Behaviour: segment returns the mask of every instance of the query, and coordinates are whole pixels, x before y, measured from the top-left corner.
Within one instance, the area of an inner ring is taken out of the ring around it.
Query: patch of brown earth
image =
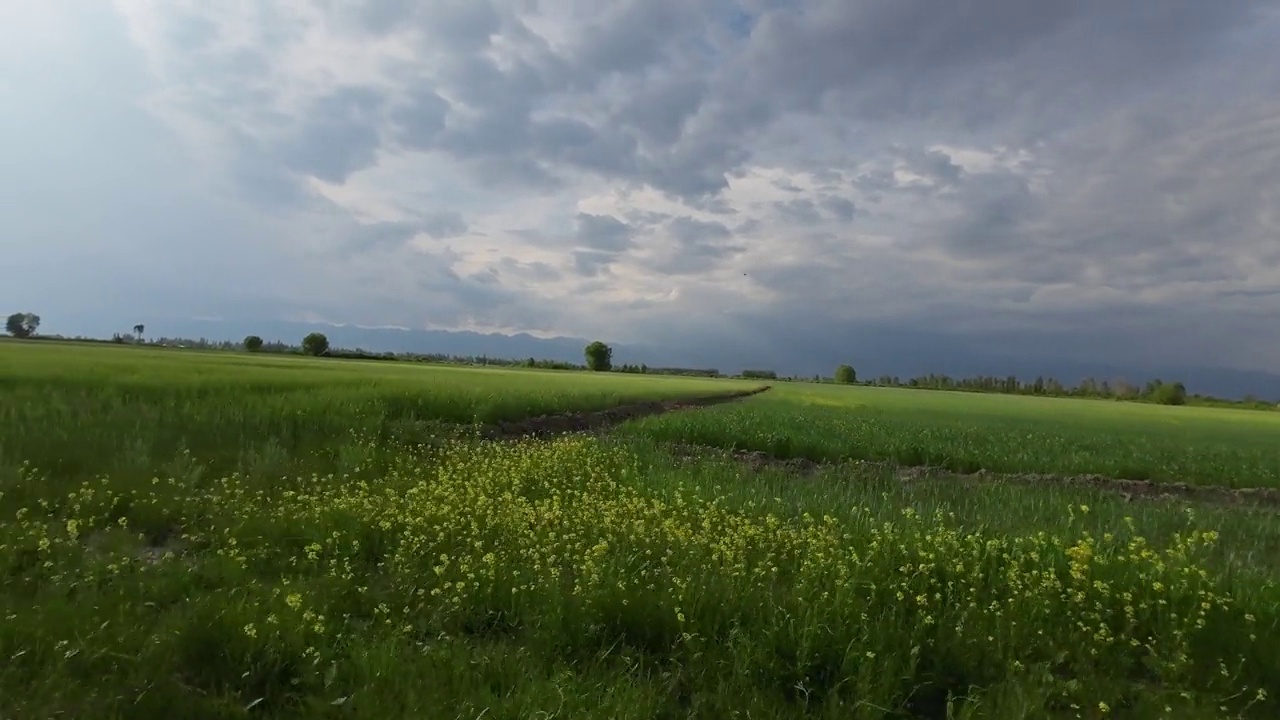
[[[632,403],[592,412],[574,412],[543,416],[516,421],[497,423],[483,427],[479,433],[486,439],[512,439],[545,436],[605,429],[634,419],[686,409],[699,408],[738,400],[768,391],[771,386],[764,386],[750,390],[695,397]]]

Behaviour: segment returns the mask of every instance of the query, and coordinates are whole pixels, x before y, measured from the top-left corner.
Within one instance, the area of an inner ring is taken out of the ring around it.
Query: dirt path
[[[684,444],[672,444],[667,447],[678,458],[692,462],[712,454],[729,457],[754,470],[775,469],[800,477],[843,467],[861,471],[889,471],[904,484],[928,482],[977,483],[1013,483],[1025,485],[1080,487],[1116,493],[1129,502],[1140,499],[1161,500],[1169,499],[1264,508],[1280,511],[1280,488],[1229,488],[1185,483],[1121,479],[1089,474],[1067,476],[1038,473],[999,473],[983,470],[967,475],[936,467],[900,466],[894,463],[859,460],[836,463],[821,463],[801,458],[779,459],[759,451],[733,450]],[[750,390],[695,397],[630,403],[596,411],[561,413],[489,425],[481,428],[481,435],[487,439],[508,440],[607,429],[634,419],[688,409],[695,409],[739,400],[768,391],[771,385]]]
[[[738,400],[768,391],[772,386],[763,386],[751,390],[717,394],[690,398],[682,398],[632,403],[596,411],[563,413],[489,425],[481,429],[481,435],[488,439],[513,439],[606,429],[630,420],[685,409],[699,408]]]
[[[847,468],[857,471],[889,471],[902,483],[946,482],[971,484],[982,483],[1009,483],[1033,486],[1058,486],[1094,489],[1119,494],[1125,501],[1177,499],[1186,501],[1262,508],[1280,511],[1280,488],[1232,488],[1184,483],[1121,479],[1089,474],[1067,476],[1038,473],[999,473],[983,470],[969,474],[962,474],[936,467],[900,466],[895,463],[853,460],[842,463],[820,463],[800,458],[782,460],[759,451],[736,451],[687,445],[673,445],[669,448],[676,457],[692,461],[712,453],[730,457],[753,470],[774,469],[798,476],[813,475],[825,470]]]
[[[1280,511],[1280,489],[1263,487],[1235,488],[1207,485],[1196,485],[1183,482],[1164,482],[1111,478],[1099,475],[1087,475],[1059,476],[1048,474],[1022,473],[1023,474],[980,472],[968,475],[957,475],[948,473],[943,477],[934,476],[931,480],[937,481],[946,479],[958,482],[1001,482],[1028,485],[1054,485],[1095,489],[1119,494],[1126,502],[1141,499],[1174,499],[1195,502],[1256,507]],[[903,478],[905,482],[918,481],[922,478]]]

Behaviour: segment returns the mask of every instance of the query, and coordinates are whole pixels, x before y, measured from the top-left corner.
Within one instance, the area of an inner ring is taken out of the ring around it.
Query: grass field
[[[660,440],[766,452],[776,457],[831,461],[856,459],[936,466],[963,473],[981,469],[1010,473],[1098,474],[1116,478],[1161,480],[1240,487],[1280,487],[1280,413],[1218,408],[1176,407],[1105,401],[863,387],[781,384],[767,395],[697,413],[658,416],[636,421],[626,431]]]
[[[437,434],[440,424],[489,423],[567,411],[590,411],[634,401],[723,393],[755,387],[749,383],[720,380],[487,368],[479,369],[366,361],[319,361],[293,357],[71,344],[3,342],[0,351],[0,482],[26,461],[54,474],[58,481],[78,481],[105,473],[117,478],[143,479],[187,465],[195,458],[208,473],[239,472],[256,478],[315,472],[338,472],[386,458],[349,440],[355,436],[405,440]]]
[[[1280,709],[1280,520],[1271,512],[1124,501],[1103,491],[898,481],[886,470],[834,465],[802,478],[782,469],[753,469],[722,453],[684,459],[667,451],[667,439],[730,446],[793,437],[764,450],[930,448],[939,457],[1015,458],[1029,470],[1065,471],[1062,452],[1023,453],[1020,444],[1059,436],[1092,450],[1078,457],[1150,467],[1183,435],[1134,430],[1130,418],[1175,428],[1220,417],[1145,407],[918,392],[783,386],[741,402],[638,421],[609,434],[517,442],[481,442],[449,431],[449,424],[751,387],[735,382],[340,362],[122,348],[0,343],[0,707],[0,717],[243,718],[669,718],[794,717],[869,718],[1273,718]],[[1199,439],[1227,476],[1262,477],[1264,427],[1227,413],[1243,430]],[[879,423],[877,434],[848,435],[862,420]],[[1013,427],[1033,427],[1026,440],[1000,439]]]

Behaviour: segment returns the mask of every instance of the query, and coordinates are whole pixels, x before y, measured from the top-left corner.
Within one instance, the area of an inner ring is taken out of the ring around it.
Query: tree
[[[302,342],[303,353],[314,356],[320,356],[328,353],[329,346],[329,342],[326,336],[322,333],[316,332],[312,332],[305,337]]]
[[[256,352],[260,350],[264,344],[262,338],[256,335],[249,335],[243,340],[243,345],[246,350],[250,352]]]
[[[595,371],[609,371],[612,367],[612,351],[611,347],[601,341],[597,340],[586,346],[584,353],[588,369]]]
[[[852,384],[857,382],[855,370],[851,365],[843,364],[838,366],[835,372],[834,379],[835,383],[848,384]]]
[[[1151,400],[1159,404],[1170,405],[1185,405],[1187,400],[1187,392],[1182,382],[1167,383],[1157,380],[1149,385],[1150,389],[1149,396]]]
[[[34,335],[40,323],[40,317],[32,313],[14,313],[7,318],[6,327],[6,331],[15,338],[28,338]]]
[[[145,324],[138,324],[133,327],[134,332],[137,337],[140,342],[145,330]]]

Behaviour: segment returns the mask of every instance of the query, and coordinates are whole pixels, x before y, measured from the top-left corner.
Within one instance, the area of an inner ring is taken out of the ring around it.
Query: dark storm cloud
[[[530,140],[535,150],[535,156],[546,161],[567,165],[609,176],[633,176],[636,172],[636,141],[632,137],[614,133],[601,133],[587,123],[569,118],[558,118],[534,124],[531,128],[532,136]]]
[[[234,149],[228,161],[228,173],[241,199],[264,210],[275,212],[294,209],[305,206],[312,201],[311,193],[300,181],[297,175],[276,160],[261,142],[242,137],[232,143]]]
[[[467,232],[468,226],[465,220],[460,213],[453,211],[442,211],[425,215],[418,223],[422,231],[434,238],[439,239],[459,236]]]
[[[621,103],[614,116],[616,121],[635,130],[636,134],[645,141],[657,145],[664,145],[676,142],[682,134],[685,122],[697,111],[709,90],[707,81],[703,78],[688,78],[676,77],[664,82],[651,83]]]
[[[686,216],[679,216],[672,219],[661,227],[676,243],[674,253],[659,258],[650,262],[652,269],[667,274],[682,275],[703,272],[714,267],[722,260],[742,251],[744,246],[730,242],[734,234],[728,227],[718,222],[700,220]]]
[[[358,225],[346,234],[347,240],[346,247],[353,252],[362,252],[377,248],[398,248],[420,234],[424,234],[434,239],[445,239],[460,236],[467,232],[468,226],[465,220],[459,213],[451,211],[433,212],[414,220],[381,222]]]
[[[627,2],[602,13],[564,54],[552,52],[547,44],[514,16],[499,16],[488,3],[433,5],[426,14],[403,17],[403,21],[428,29],[428,34],[452,51],[435,87],[418,89],[393,114],[397,139],[410,148],[443,150],[494,177],[536,184],[558,180],[559,169],[575,169],[626,181],[651,184],[676,197],[695,199],[715,194],[726,187],[725,174],[742,164],[749,155],[733,137],[721,138],[726,119],[739,124],[744,116],[732,103],[709,114],[703,112],[710,88],[705,66],[690,65],[687,69],[704,77],[675,70],[667,63],[703,53],[706,11],[681,2]],[[589,122],[579,118],[536,116],[534,111],[548,99],[564,93],[593,93],[603,101],[604,122]],[[501,67],[489,53],[490,34],[500,31],[517,41],[525,52]],[[451,112],[440,92],[467,106],[467,112]],[[602,83],[615,85],[623,91],[598,91]]]
[[[600,274],[603,269],[616,258],[615,253],[595,250],[582,250],[573,252],[574,267],[577,273],[585,277],[594,277]]]
[[[413,18],[416,4],[413,0],[364,0],[360,2],[342,7],[358,24],[363,29],[374,34],[384,34],[401,26]]]
[[[911,150],[906,153],[904,158],[907,162],[910,170],[931,180],[944,185],[952,185],[960,181],[963,171],[961,167],[953,162],[952,158],[944,152],[933,150]]]
[[[1002,275],[1032,282],[1079,282],[1089,270],[1111,287],[1149,287],[1176,282],[1246,281],[1251,267],[1240,258],[1262,258],[1275,233],[1266,220],[1280,211],[1280,203],[1272,189],[1280,175],[1280,103],[1248,102],[1227,108],[1194,112],[1185,101],[1157,98],[1115,117],[1107,117],[1059,140],[1040,162],[1053,169],[1037,192],[1025,176],[1002,170],[961,180],[955,191],[960,214],[941,231],[941,246],[959,257],[995,261]],[[1174,119],[1160,123],[1161,132],[1134,132],[1135,119],[1154,112]]]
[[[566,208],[594,193],[647,203],[646,185],[664,195],[661,205],[577,217],[572,264],[579,275],[594,277],[583,293],[610,290],[609,263],[642,263],[650,272],[689,276],[718,268],[748,243],[787,243],[799,260],[752,271],[751,278],[775,297],[759,325],[741,325],[783,353],[878,312],[923,334],[978,317],[1007,329],[1052,324],[1078,352],[1102,352],[1115,337],[1149,338],[1128,325],[1131,315],[1155,328],[1207,321],[1217,329],[1200,337],[1262,353],[1270,342],[1193,305],[1229,298],[1238,317],[1271,307],[1269,263],[1280,262],[1275,230],[1280,212],[1280,64],[1275,63],[1276,5],[1263,0],[1068,1],[793,0],[695,3],[661,0],[573,5],[584,17],[531,19],[538,4],[456,0],[429,4],[374,0],[346,7],[360,32],[417,44],[396,50],[384,83],[352,88],[318,71],[296,87],[332,86],[300,112],[271,48],[243,47],[202,63],[180,55],[175,74],[193,76],[173,95],[202,97],[198,112],[215,123],[225,116],[235,157],[225,164],[260,207],[306,207],[305,174],[336,183],[405,148],[439,159],[494,207],[528,207],[557,194],[553,207]],[[489,316],[529,317],[515,297],[498,296],[509,269],[499,264],[497,273],[458,279],[459,302],[474,302]],[[437,228],[391,223],[365,229],[377,243],[397,244],[418,231],[444,237],[466,230],[440,219]],[[263,36],[283,46],[307,33],[282,10],[267,10]],[[195,22],[172,33],[213,54],[212,29]],[[777,170],[774,186],[725,189],[763,167]],[[625,252],[664,233],[662,254]],[[680,215],[713,212],[737,229]],[[568,235],[542,227],[521,238]],[[713,301],[732,306],[737,300],[727,289]]]
[[[356,251],[366,251],[374,247],[391,245],[397,248],[422,231],[418,224],[410,222],[379,222],[360,226],[352,231],[349,236],[351,248]]]
[[[633,228],[614,217],[579,213],[576,219],[576,243],[591,250],[606,253],[614,253],[621,252],[633,247]]]
[[[740,214],[741,211],[735,207],[731,201],[724,197],[720,196],[714,197],[705,197],[694,199],[686,200],[685,204],[691,208],[715,215],[726,216],[732,216]]]
[[[704,221],[685,216],[673,218],[668,225],[668,229],[671,235],[679,241],[682,245],[689,246],[711,243],[731,237],[732,233],[724,224],[712,221]]]
[[[447,115],[451,105],[426,83],[418,83],[407,94],[407,99],[390,113],[397,141],[412,149],[431,149],[444,129]]]
[[[962,186],[957,202],[963,209],[962,217],[948,228],[946,235],[949,247],[958,254],[968,257],[1007,256],[1014,252],[1022,259],[1042,248],[1034,247],[1035,238],[1027,231],[1027,225],[1041,213],[1043,200],[1033,195],[1026,179],[1013,173],[1000,172],[986,175]]]
[[[787,222],[807,226],[815,225],[821,222],[822,218],[813,201],[801,198],[792,200],[773,202],[773,208],[775,213]]]
[[[894,189],[897,184],[892,171],[884,168],[876,168],[859,173],[852,179],[851,184],[871,200],[875,201],[879,199],[882,193]]]
[[[430,38],[423,48],[448,51],[448,60],[436,81],[415,83],[407,98],[392,110],[393,137],[409,148],[445,150],[495,181],[555,185],[566,167],[633,183],[647,183],[690,203],[708,203],[752,156],[750,135],[788,111],[857,112],[861,121],[903,113],[944,123],[960,109],[967,119],[982,105],[981,129],[1019,126],[1034,134],[1030,118],[1080,116],[1059,111],[1063,101],[1079,105],[1140,82],[1161,82],[1212,51],[1215,39],[1248,22],[1264,3],[1241,0],[1207,3],[1184,0],[1162,4],[1158,13],[1139,3],[992,1],[941,7],[925,0],[846,2],[828,0],[760,5],[742,44],[715,57],[706,50],[706,31],[742,15],[726,3],[625,2],[601,9],[566,47],[555,51],[520,20],[483,0],[452,0],[421,9],[399,0],[373,0],[355,6],[357,14],[384,32],[394,27],[417,27]],[[380,138],[360,121],[377,110],[376,99],[343,92],[317,102],[313,116],[284,147],[292,167],[333,182],[370,163]],[[548,99],[590,92],[607,123],[571,117],[539,117],[533,111]],[[921,173],[955,183],[961,170],[942,153],[914,150]],[[519,41],[525,52],[501,67],[488,53],[492,35],[500,32]],[[453,112],[441,92],[469,106],[465,113]],[[833,92],[842,96],[829,108],[820,103]]]
[[[1081,103],[1122,100],[1126,91],[1178,76],[1182,69],[1213,53],[1220,38],[1235,29],[1247,26],[1268,4],[1262,0],[1230,0],[1208,3],[1197,0],[1176,0],[1159,4],[1094,0],[1052,0],[1044,2],[1013,0],[939,4],[928,0],[870,0],[853,4],[841,0],[813,0],[797,12],[782,8],[765,14],[755,26],[745,64],[744,84],[789,105],[818,110],[831,93],[839,93],[841,104],[860,113],[863,119],[923,119],[969,130],[1007,123],[1009,113],[1034,116],[1045,127],[1071,123],[1080,114]]]
[[[378,116],[385,99],[375,91],[363,88],[349,87],[337,90],[312,102],[292,138],[281,147],[282,159],[292,169],[332,183],[342,183],[351,173],[369,166],[374,162],[380,141],[381,120]]]
[[[511,257],[503,257],[497,262],[497,267],[500,273],[539,282],[551,282],[558,281],[563,277],[563,273],[547,263],[539,261],[529,262],[523,262]]]
[[[432,42],[442,44],[453,50],[463,51],[485,46],[491,35],[502,30],[502,17],[490,0],[433,0],[425,17],[415,17],[417,26],[427,31]]]
[[[689,21],[694,13],[687,3],[668,0],[645,0],[620,3],[604,10],[603,17],[588,26],[574,54],[577,67],[584,69],[590,68],[593,74],[630,73],[658,62],[670,45],[683,36],[688,37],[691,29]]]
[[[499,283],[499,274],[497,270],[491,267],[484,270],[473,273],[467,276],[467,279],[482,285],[494,285]]]
[[[853,219],[856,211],[856,204],[844,197],[826,196],[819,201],[819,205],[831,215],[834,219],[847,222]]]

